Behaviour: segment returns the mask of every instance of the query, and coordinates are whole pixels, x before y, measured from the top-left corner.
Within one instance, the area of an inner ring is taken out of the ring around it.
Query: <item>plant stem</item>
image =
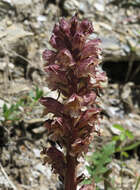
[[[64,184],[65,190],[76,190],[76,185],[77,187],[76,180],[76,161],[75,157],[72,157],[69,153],[69,151],[67,151],[66,159],[67,163],[67,166],[65,174],[65,182]]]

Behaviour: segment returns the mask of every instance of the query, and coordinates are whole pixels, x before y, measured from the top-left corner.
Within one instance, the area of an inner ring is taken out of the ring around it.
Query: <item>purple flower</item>
[[[102,87],[101,83],[106,81],[106,74],[99,68],[100,61],[99,57],[101,50],[99,47],[100,39],[95,39],[89,40],[88,37],[94,30],[91,22],[86,19],[79,21],[77,15],[76,15],[67,21],[63,17],[59,23],[54,26],[53,33],[50,40],[50,43],[55,50],[45,50],[43,53],[43,58],[45,62],[44,67],[46,74],[46,80],[48,87],[52,90],[57,90],[62,95],[64,99],[61,103],[57,100],[50,97],[42,97],[39,102],[45,106],[44,114],[52,113],[54,118],[46,120],[45,125],[50,139],[57,143],[66,150],[66,154],[54,147],[45,150],[46,160],[51,165],[55,172],[59,174],[60,177],[64,179],[65,189],[70,190],[76,190],[76,186],[83,179],[83,175],[77,179],[76,174],[76,167],[78,163],[77,158],[88,151],[88,147],[93,138],[93,133],[97,132],[94,125],[99,124],[100,109],[96,99],[99,94],[98,92]],[[83,185],[80,190],[90,190],[92,189],[90,185]]]

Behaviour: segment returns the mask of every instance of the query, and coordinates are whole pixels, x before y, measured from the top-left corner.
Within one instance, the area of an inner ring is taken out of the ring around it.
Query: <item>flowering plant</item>
[[[43,53],[43,58],[45,62],[44,67],[46,74],[46,79],[48,87],[52,90],[56,90],[64,97],[63,102],[58,101],[58,99],[54,99],[50,97],[42,97],[39,102],[45,106],[44,114],[52,113],[54,115],[52,119],[48,119],[45,123],[45,126],[52,141],[56,142],[62,148],[60,149],[52,145],[50,148],[44,148],[42,152],[45,156],[44,161],[51,164],[54,172],[58,174],[65,187],[65,190],[76,190],[77,185],[84,179],[84,175],[77,176],[76,171],[78,163],[78,159],[82,154],[87,152],[89,145],[93,138],[93,132],[99,132],[95,127],[99,120],[100,109],[96,100],[99,95],[99,91],[102,87],[101,83],[105,81],[106,79],[105,73],[101,71],[99,66],[100,60],[100,49],[98,46],[101,40],[97,39],[88,39],[89,35],[93,33],[93,27],[91,22],[86,19],[80,22],[77,15],[77,14],[67,21],[63,17],[59,23],[54,26],[53,33],[49,42],[55,50],[45,50]],[[94,189],[94,187],[90,185],[83,185],[80,190]]]

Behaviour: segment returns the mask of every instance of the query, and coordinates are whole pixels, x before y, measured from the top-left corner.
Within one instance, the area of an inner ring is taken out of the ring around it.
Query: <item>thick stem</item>
[[[65,182],[64,184],[65,190],[76,190],[76,185],[77,187],[76,180],[76,164],[77,166],[76,161],[77,160],[68,153],[70,152],[67,152],[66,158],[67,162],[67,166],[65,174]]]

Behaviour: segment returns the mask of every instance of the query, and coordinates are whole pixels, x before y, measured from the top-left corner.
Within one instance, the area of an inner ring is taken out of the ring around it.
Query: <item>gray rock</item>
[[[137,23],[138,15],[137,17],[138,8],[127,9],[127,13],[129,10],[129,17],[126,13],[125,9],[121,8],[118,8],[118,7],[111,4],[107,4],[111,1],[96,0],[92,1],[94,0],[87,1],[81,0],[80,2],[77,0],[66,0],[64,3],[64,7],[69,14],[70,15],[72,15],[78,10],[85,14],[80,14],[80,17],[85,17],[90,19],[93,23],[95,29],[95,33],[102,39],[102,44],[104,55],[104,60],[107,61],[120,61],[122,58],[128,61],[128,56],[131,52],[131,47],[135,50],[136,58],[134,59],[139,60],[140,60],[140,43],[138,43],[139,35],[138,30],[139,32],[139,24]],[[132,23],[130,23],[135,21],[136,23],[132,25]]]

